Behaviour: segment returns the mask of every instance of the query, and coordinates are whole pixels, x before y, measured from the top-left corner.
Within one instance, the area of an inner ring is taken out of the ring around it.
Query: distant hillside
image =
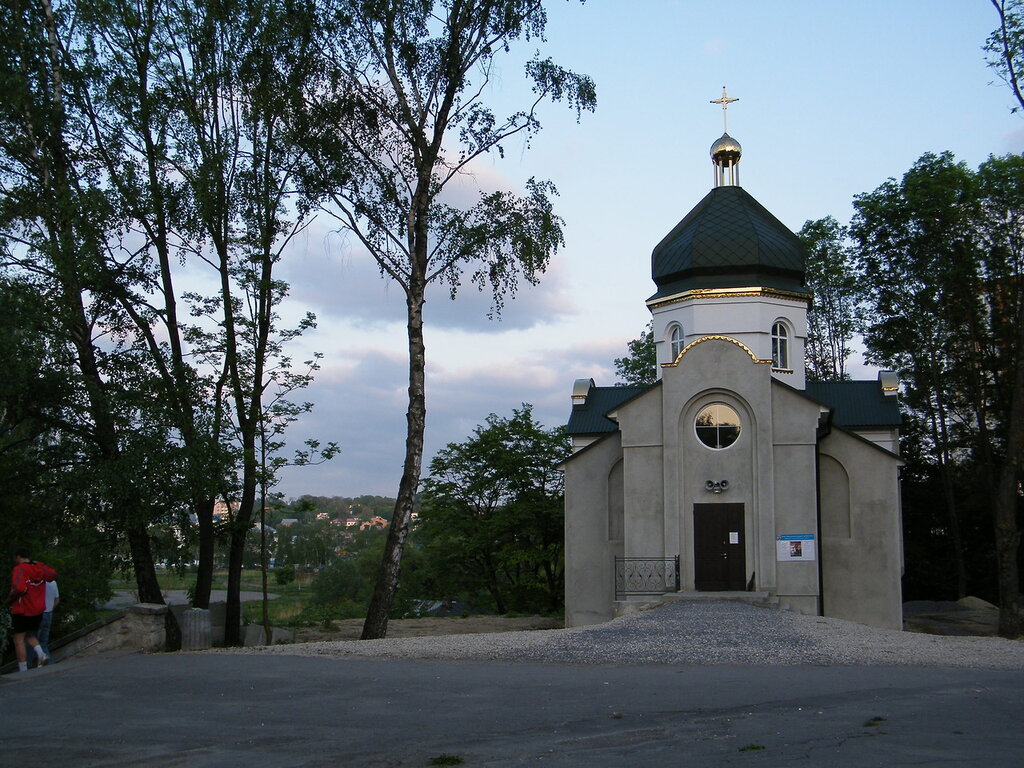
[[[394,508],[395,498],[370,495],[364,495],[356,497],[345,497],[335,496],[331,497],[304,495],[298,498],[273,506],[270,516],[272,525],[283,519],[295,519],[302,523],[315,521],[318,515],[326,514],[330,519],[343,519],[351,517],[368,520],[378,515],[390,521]]]

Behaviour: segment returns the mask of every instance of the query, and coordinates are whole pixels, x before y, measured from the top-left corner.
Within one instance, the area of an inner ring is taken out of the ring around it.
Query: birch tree
[[[496,313],[523,281],[536,284],[562,240],[561,220],[553,211],[554,186],[548,181],[527,179],[522,193],[481,191],[474,205],[459,207],[446,200],[444,192],[469,173],[475,160],[489,153],[501,154],[503,143],[515,135],[527,141],[540,130],[538,109],[544,101],[564,101],[577,112],[593,109],[597,99],[593,82],[538,55],[526,63],[526,76],[534,89],[532,99],[523,109],[503,117],[488,106],[485,97],[498,62],[517,40],[541,43],[547,19],[542,0],[334,0],[329,6],[339,26],[333,51],[337,65],[336,78],[324,87],[339,96],[319,125],[338,127],[334,135],[318,136],[312,151],[332,216],[375,260],[383,276],[399,285],[405,295],[409,369],[405,456],[388,538],[362,637],[375,638],[385,636],[389,611],[398,583],[402,554],[421,473],[426,412],[424,323],[423,309],[429,284],[445,284],[453,297],[465,281],[491,292]]]

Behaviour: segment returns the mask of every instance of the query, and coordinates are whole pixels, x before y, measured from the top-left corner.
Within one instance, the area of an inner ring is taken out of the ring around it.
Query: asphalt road
[[[426,766],[443,755],[459,757],[465,766],[828,766],[1012,766],[1024,764],[1024,733],[1019,724],[1024,705],[1024,672],[910,667],[584,665],[298,657],[207,653],[136,655],[67,662],[37,671],[0,677],[0,766],[150,766],[184,768],[325,768],[329,766]]]

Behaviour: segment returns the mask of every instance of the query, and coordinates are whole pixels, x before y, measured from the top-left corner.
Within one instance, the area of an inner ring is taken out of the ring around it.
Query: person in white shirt
[[[50,657],[50,652],[48,646],[49,637],[52,621],[52,613],[59,603],[59,592],[56,581],[52,581],[45,584],[46,589],[45,600],[45,610],[41,617],[39,627],[36,633],[35,633],[40,646],[43,650],[46,657]],[[38,659],[31,659],[30,666],[38,666]]]

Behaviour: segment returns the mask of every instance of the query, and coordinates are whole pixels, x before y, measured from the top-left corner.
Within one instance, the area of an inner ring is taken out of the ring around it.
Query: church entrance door
[[[721,504],[694,504],[694,544],[695,586],[698,591],[743,591],[746,586],[745,549],[744,538],[744,505],[740,503]]]

